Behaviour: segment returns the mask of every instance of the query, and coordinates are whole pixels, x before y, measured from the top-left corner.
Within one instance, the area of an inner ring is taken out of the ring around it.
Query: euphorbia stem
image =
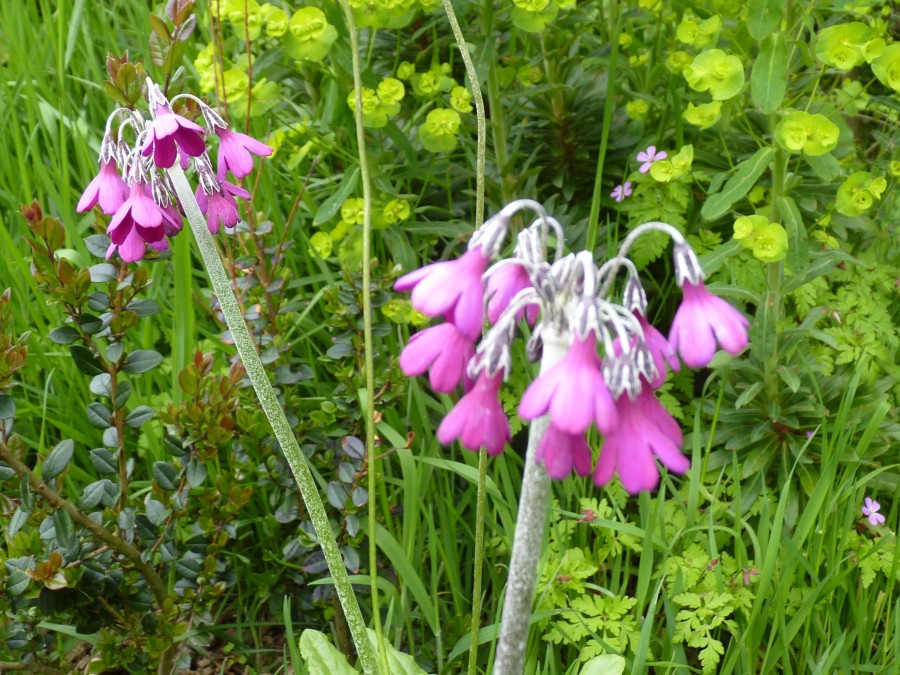
[[[550,479],[543,464],[539,464],[534,460],[538,444],[549,424],[549,415],[533,421],[530,427],[519,505],[494,668],[495,675],[516,675],[523,672],[525,651],[527,643],[533,599],[543,538],[550,488]],[[569,336],[555,334],[548,329],[543,335],[543,352],[541,362],[541,373],[563,358],[569,345]]]
[[[191,187],[177,162],[168,172],[197,242],[213,288],[245,369],[273,431],[291,468],[327,563],[364,671],[368,673],[376,672],[375,658],[363,619],[322,501],[311,473],[282,407],[278,401],[249,332],[217,248],[198,205]]]

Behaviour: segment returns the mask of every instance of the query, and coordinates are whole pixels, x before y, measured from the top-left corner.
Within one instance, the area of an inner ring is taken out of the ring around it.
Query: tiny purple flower
[[[627,180],[624,184],[616,186],[610,194],[618,204],[626,198],[632,195],[632,183]]]
[[[90,210],[99,203],[102,211],[108,215],[113,215],[126,200],[129,192],[128,186],[118,173],[115,162],[111,160],[101,162],[101,167],[97,176],[93,179],[84,192],[77,206],[77,212],[81,213]]]
[[[605,437],[594,474],[594,482],[599,486],[606,485],[617,471],[625,489],[634,494],[644,490],[654,490],[659,482],[659,472],[654,458],[658,459],[672,472],[682,474],[689,468],[690,462],[680,451],[683,439],[680,427],[650,389],[644,388],[633,401],[625,394],[616,401],[619,423],[617,427]]]
[[[570,434],[560,430],[551,422],[541,438],[536,451],[535,461],[539,462],[543,461],[549,476],[554,479],[559,480],[566,478],[571,472],[573,468],[582,477],[590,475],[592,468],[592,455],[583,433],[575,434]]]
[[[442,323],[414,334],[402,352],[399,359],[400,367],[407,376],[412,377],[420,375],[430,369],[429,379],[432,389],[439,392],[447,393],[453,390],[465,376],[468,362],[475,354],[473,341],[458,330],[454,324]]]
[[[510,438],[509,424],[498,397],[499,388],[502,378],[500,372],[491,378],[486,371],[482,371],[470,391],[463,396],[441,423],[437,432],[437,439],[444,444],[449,444],[458,439],[464,448],[476,451],[483,447],[493,456],[500,454]]]
[[[220,140],[217,163],[217,177],[223,181],[229,169],[236,178],[243,178],[251,172],[253,167],[253,160],[251,154],[268,157],[273,153],[273,148],[245,134],[224,128],[216,127],[216,132]]]
[[[522,290],[532,287],[532,282],[526,269],[519,264],[511,263],[502,265],[491,272],[486,284],[485,297],[490,298],[487,309],[488,320],[494,325],[513,299]],[[516,317],[519,321],[524,313],[530,326],[534,326],[541,310],[537,304],[527,306],[524,310],[520,311]]]
[[[395,282],[394,287],[397,291],[411,291],[411,302],[414,308],[429,316],[435,317],[444,315],[468,337],[474,339],[480,335],[483,327],[483,294],[482,275],[490,260],[478,246],[469,250],[458,259],[430,264],[403,276]]]
[[[740,353],[747,346],[749,322],[740,312],[724,300],[709,293],[701,280],[697,285],[686,282],[683,287],[683,299],[674,317],[669,336],[669,344],[690,368],[699,368],[708,365],[715,353],[717,344],[732,355]]]
[[[152,198],[145,184],[136,181],[131,184],[129,196],[116,212],[110,222],[107,231],[112,243],[107,252],[107,259],[116,251],[125,262],[134,262],[143,258],[145,251],[145,243],[157,243],[165,237],[164,217],[162,211]]]
[[[618,425],[618,417],[615,403],[603,377],[600,359],[596,351],[596,339],[593,331],[584,339],[575,337],[564,357],[557,363],[546,370],[534,380],[523,395],[518,410],[520,417],[526,420],[532,420],[548,412],[552,422],[558,430],[570,434],[583,434],[594,421],[601,433],[609,433]]]
[[[226,181],[219,181],[220,190],[208,196],[202,188],[198,186],[195,195],[202,212],[206,217],[208,228],[211,234],[218,234],[220,224],[228,228],[234,227],[240,218],[238,207],[235,197],[249,198],[250,194],[247,190]]]
[[[879,513],[880,507],[880,503],[866,496],[865,500],[865,504],[861,509],[863,516],[866,516],[872,526],[878,526],[885,522],[885,516]]]
[[[142,148],[142,156],[149,156],[152,152],[155,165],[159,168],[172,168],[177,158],[179,149],[185,154],[192,157],[197,157],[205,151],[204,131],[202,127],[190,120],[173,112],[167,105],[157,105],[155,117],[151,124],[150,132],[146,139]]]
[[[644,151],[637,153],[637,159],[639,162],[643,162],[639,168],[640,173],[645,174],[649,172],[653,163],[667,158],[667,153],[664,151],[657,151],[655,146],[651,145]]]

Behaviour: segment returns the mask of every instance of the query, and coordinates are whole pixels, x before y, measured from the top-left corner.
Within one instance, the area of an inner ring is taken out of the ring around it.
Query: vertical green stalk
[[[381,666],[386,674],[390,672],[388,665],[380,614],[377,580],[376,505],[376,465],[374,407],[375,403],[371,289],[371,205],[372,201],[370,177],[368,169],[363,120],[362,87],[358,37],[352,12],[347,0],[339,0],[345,15],[350,40],[355,98],[355,121],[364,205],[363,219],[362,286],[366,394],[365,411],[368,505],[369,563],[374,628],[376,635]]]
[[[377,664],[356,597],[353,592],[337,543],[314,480],[282,407],[278,401],[247,327],[229,278],[196,200],[193,190],[177,162],[168,172],[180,202],[194,235],[213,288],[245,369],[283,453],[293,472],[330,572],[353,638],[361,664],[366,673],[377,673]]]
[[[190,363],[192,346],[195,342],[195,327],[194,304],[192,294],[192,266],[190,242],[187,238],[176,237],[173,242],[174,252],[174,297],[173,330],[172,394],[176,403],[183,399],[183,392],[178,381],[179,372]]]
[[[501,192],[501,199],[504,204],[510,202],[516,197],[506,175],[508,161],[506,128],[497,76],[494,68],[489,68],[487,79],[487,94],[491,112],[491,127],[494,151],[494,158],[498,175]],[[494,7],[494,0],[485,0],[482,6],[482,30],[486,36],[491,36]],[[473,83],[477,81],[470,77]]]
[[[597,243],[599,228],[599,214],[603,188],[602,187],[603,172],[611,125],[617,78],[617,61],[619,53],[619,42],[618,37],[621,30],[624,12],[619,12],[616,22],[613,26],[610,41],[612,47],[607,68],[607,85],[603,113],[601,139],[598,153],[592,199],[588,222],[588,231],[586,245],[586,250],[594,253]]]
[[[766,358],[764,365],[764,378],[767,394],[770,401],[777,398],[779,387],[779,382],[775,375],[775,371],[778,365],[778,338],[777,329],[778,323],[783,314],[783,300],[781,292],[781,288],[784,271],[784,261],[767,264],[767,295],[766,302],[772,303],[773,318],[772,327],[774,334],[771,341],[772,349]],[[777,145],[771,166],[772,184],[770,195],[770,219],[774,222],[780,222],[780,199],[785,193],[787,168],[789,157],[786,151]],[[773,115],[770,121],[770,126],[773,130],[778,120]]]
[[[519,504],[496,655],[493,672],[499,675],[517,675],[523,672],[525,651],[527,645],[533,599],[543,539],[550,489],[550,478],[543,463],[538,463],[535,459],[538,444],[549,424],[549,414],[533,421],[530,426]],[[569,345],[569,337],[547,329],[543,334],[543,351],[540,371],[544,372],[563,358]]]
[[[481,227],[484,217],[485,167],[486,141],[486,122],[483,97],[477,74],[452,5],[452,0],[443,0],[444,8],[458,46],[469,79],[476,111],[477,140],[476,153],[476,185],[475,228]],[[478,476],[475,531],[475,542],[472,599],[472,615],[470,629],[470,643],[468,665],[468,675],[475,675],[477,668],[478,638],[482,600],[482,582],[484,551],[484,524],[486,504],[486,487],[487,457],[486,450],[482,449],[479,453],[479,472]]]

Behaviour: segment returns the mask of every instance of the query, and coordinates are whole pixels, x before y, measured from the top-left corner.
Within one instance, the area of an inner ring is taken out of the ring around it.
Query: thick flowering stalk
[[[563,229],[535,202],[522,199],[507,206],[477,230],[461,258],[431,264],[397,279],[396,290],[411,291],[412,306],[426,314],[447,320],[414,336],[401,355],[400,366],[409,377],[429,372],[433,389],[446,393],[464,383],[467,390],[436,430],[441,443],[457,441],[465,448],[498,455],[510,439],[509,424],[499,400],[499,389],[511,370],[510,346],[523,317],[534,327],[526,352],[532,360],[541,359],[541,372],[526,390],[517,409],[521,418],[532,421],[495,666],[496,673],[520,673],[522,668],[551,478],[564,479],[574,471],[603,487],[617,475],[630,494],[657,488],[660,478],[659,463],[675,474],[686,473],[690,462],[681,452],[683,433],[655,394],[669,372],[680,369],[679,355],[690,368],[708,366],[718,346],[735,355],[746,347],[748,322],[740,312],[705,289],[698,259],[679,231],[666,223],[647,223],[634,229],[623,242],[617,255],[598,268],[589,252],[563,255]],[[647,321],[647,298],[628,252],[636,239],[649,232],[662,232],[673,238],[676,279],[685,297],[667,338]],[[501,252],[512,215],[525,207],[538,212],[538,220],[519,234],[515,256],[487,267]],[[594,426],[603,438],[595,465],[585,434]],[[552,262],[547,256],[547,242],[552,228],[558,244]],[[616,298],[616,276],[624,269],[627,273],[620,297]],[[472,346],[484,329],[485,307],[491,325],[471,355]]]
[[[183,227],[182,214],[188,219],[223,314],[254,390],[296,479],[322,549],[365,673],[377,671],[371,643],[318,489],[285,414],[276,397],[248,329],[212,236],[223,226],[234,227],[240,218],[235,197],[250,198],[250,192],[225,180],[228,170],[237,178],[245,177],[252,168],[252,154],[263,156],[271,154],[270,147],[243,134],[228,131],[226,123],[214,110],[195,98],[208,129],[177,114],[155,84],[148,80],[148,95],[152,117],[148,120],[135,110],[119,109],[112,113],[101,149],[101,170],[79,201],[80,212],[98,205],[112,216],[107,233],[112,241],[106,257],[116,254],[129,263],[144,258],[147,245],[156,251],[168,249],[167,237],[175,237]],[[218,172],[214,172],[205,147],[209,129],[220,138]],[[198,178],[198,188],[192,188],[183,170],[192,164]],[[123,117],[117,140],[110,133],[111,122]]]

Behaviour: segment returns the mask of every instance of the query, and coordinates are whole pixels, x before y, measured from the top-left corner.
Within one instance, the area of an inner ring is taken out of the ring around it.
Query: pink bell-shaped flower
[[[235,197],[240,197],[246,199],[250,197],[249,191],[225,181],[219,181],[220,190],[208,196],[203,189],[198,186],[195,195],[201,211],[206,217],[208,228],[211,234],[217,234],[221,224],[228,228],[234,227],[240,219],[238,207]]]
[[[125,262],[134,262],[143,258],[145,251],[145,244],[158,242],[165,237],[164,217],[162,211],[149,194],[144,184],[136,181],[131,184],[129,196],[111,219],[107,231],[112,243],[107,252],[107,259],[116,251]]]
[[[486,284],[485,296],[489,298],[487,310],[488,319],[493,325],[499,318],[517,294],[524,289],[532,287],[532,282],[526,269],[518,264],[512,263],[503,265],[491,271]],[[519,321],[524,313],[528,322],[531,327],[536,323],[540,309],[538,305],[533,304],[518,313],[517,317]]]
[[[422,374],[430,369],[429,379],[432,389],[439,392],[447,393],[453,390],[465,376],[468,362],[475,354],[473,341],[462,333],[453,323],[442,323],[414,334],[400,355],[399,364],[404,373],[411,378]]]
[[[590,475],[592,470],[592,455],[583,433],[571,434],[559,430],[552,422],[543,434],[536,450],[535,461],[543,462],[550,477],[557,480],[563,479],[569,475],[573,469],[582,477]]]
[[[226,172],[230,170],[236,178],[243,178],[251,172],[253,167],[253,160],[252,155],[263,156],[271,156],[273,148],[245,134],[224,128],[216,127],[216,133],[220,140],[217,159],[217,176],[219,180],[225,180]]]
[[[80,213],[90,210],[99,203],[102,211],[108,215],[113,215],[126,200],[129,193],[128,186],[119,174],[114,161],[101,161],[100,170],[98,174],[87,187],[79,200],[76,210]]]
[[[502,378],[500,372],[491,377],[483,370],[470,391],[463,396],[441,423],[437,432],[437,439],[444,444],[448,444],[458,439],[463,447],[472,450],[478,450],[483,447],[493,456],[501,453],[510,438],[509,423],[498,397],[499,388]]]
[[[676,313],[671,326],[668,343],[680,355],[685,364],[692,368],[699,368],[708,365],[716,352],[717,344],[730,354],[736,355],[747,346],[749,322],[741,313],[726,301],[709,293],[701,280],[695,285],[687,281],[683,287],[683,300]]]
[[[204,131],[202,127],[190,120],[173,112],[167,105],[157,105],[149,133],[142,148],[143,156],[153,155],[154,164],[159,168],[172,168],[177,158],[179,149],[185,154],[191,157],[197,157],[205,151]]]

